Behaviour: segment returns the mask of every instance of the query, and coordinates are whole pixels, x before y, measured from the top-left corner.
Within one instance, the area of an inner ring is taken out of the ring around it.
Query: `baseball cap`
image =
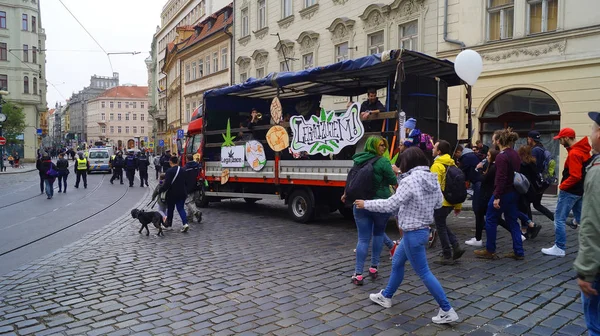
[[[575,138],[576,136],[576,135],[575,131],[571,128],[565,128],[561,129],[558,135],[554,137],[554,140],[557,140],[561,138]]]
[[[588,112],[588,116],[597,124],[600,126],[600,112]]]
[[[528,137],[533,139],[535,141],[541,141],[541,137],[539,132],[534,130],[533,130],[528,133]]]

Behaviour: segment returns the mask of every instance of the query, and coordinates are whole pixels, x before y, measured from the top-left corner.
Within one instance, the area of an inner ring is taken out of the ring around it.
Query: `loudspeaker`
[[[447,120],[447,96],[448,86],[444,81],[440,81],[440,88],[439,97],[437,97],[437,82],[434,78],[411,75],[406,75],[405,79],[402,83],[400,89],[402,110],[406,112],[407,117],[412,117],[418,120],[420,125],[421,120],[425,118],[432,120],[437,120],[438,105],[439,103],[439,118],[442,122]]]

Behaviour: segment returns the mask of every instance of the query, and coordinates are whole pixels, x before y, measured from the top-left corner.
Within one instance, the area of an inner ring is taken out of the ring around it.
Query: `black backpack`
[[[453,204],[461,204],[466,200],[467,196],[467,190],[465,180],[465,176],[463,172],[457,167],[453,165],[449,166],[443,165],[446,167],[445,180],[445,187],[443,193],[444,198],[448,203]]]
[[[356,164],[352,167],[347,176],[345,192],[346,196],[346,205],[352,205],[354,201],[359,199],[364,200],[371,200],[375,195],[375,189],[373,185],[374,169],[373,164],[381,157],[376,157],[360,165]]]

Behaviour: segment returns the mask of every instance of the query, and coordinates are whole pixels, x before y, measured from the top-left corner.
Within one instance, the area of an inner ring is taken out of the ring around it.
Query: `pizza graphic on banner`
[[[272,102],[270,107],[271,119],[272,124],[277,125],[281,122],[282,118],[282,106],[278,98],[279,97],[275,97]]]
[[[250,166],[254,171],[258,171],[262,170],[265,166],[267,161],[263,145],[258,141],[253,140],[246,143],[246,159]]]
[[[289,146],[289,137],[286,129],[281,126],[274,126],[269,129],[266,135],[267,143],[269,144],[270,148],[277,152],[279,152],[283,150]]]

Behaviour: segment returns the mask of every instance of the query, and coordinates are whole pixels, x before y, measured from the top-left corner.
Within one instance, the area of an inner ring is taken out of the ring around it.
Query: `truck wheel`
[[[312,219],[315,212],[315,205],[313,199],[309,193],[304,190],[295,190],[289,198],[288,207],[288,212],[293,219],[297,222],[302,223],[307,223]]]
[[[256,203],[256,202],[260,200],[261,199],[249,198],[244,198],[244,199],[247,204],[251,204],[252,205]]]
[[[208,203],[208,198],[205,193],[204,190],[204,188],[200,189],[202,190],[196,192],[196,194],[194,198],[195,204],[198,208],[204,208],[208,207],[209,201]]]

